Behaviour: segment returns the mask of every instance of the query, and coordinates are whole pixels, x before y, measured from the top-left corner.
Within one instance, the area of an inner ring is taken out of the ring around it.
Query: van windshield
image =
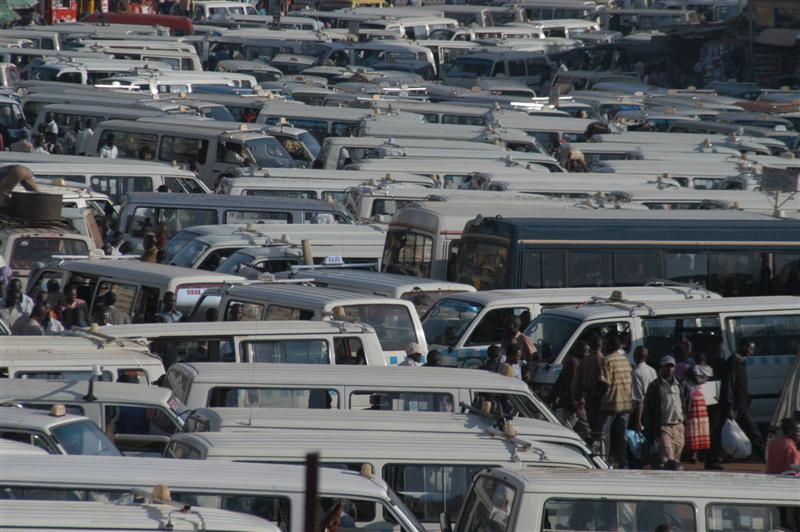
[[[306,132],[299,135],[300,140],[306,147],[311,153],[315,159],[319,158],[321,150],[321,146],[315,137],[310,133]]]
[[[263,137],[246,140],[245,143],[255,159],[258,167],[275,168],[290,168],[295,167],[294,160],[285,150],[278,140],[272,137]]]
[[[17,270],[29,270],[35,268],[38,263],[52,260],[55,255],[88,255],[88,247],[85,241],[67,238],[40,238],[32,237],[15,239],[9,263],[10,268]]]
[[[198,234],[192,231],[187,230],[183,230],[172,237],[166,247],[166,255],[168,262],[186,245],[195,238]]]
[[[555,359],[560,354],[570,338],[581,324],[580,320],[556,315],[545,312],[536,318],[529,326],[525,332],[531,339],[541,354],[544,360],[551,361]]]
[[[88,420],[82,420],[52,428],[51,432],[55,440],[63,447],[67,454],[74,455],[117,456],[122,456],[119,451],[105,434],[92,422]]]
[[[367,324],[374,328],[384,351],[403,351],[410,343],[418,341],[412,319],[408,308],[402,305],[380,304],[364,304],[360,305],[350,305],[333,308],[333,314],[338,320],[338,309],[342,309],[344,313],[343,320],[357,320]]]
[[[210,246],[198,240],[192,240],[176,253],[169,263],[173,265],[191,268],[197,260]]]
[[[484,307],[482,305],[457,299],[446,298],[439,301],[428,313],[422,323],[426,338],[429,343],[437,345],[455,345]]]

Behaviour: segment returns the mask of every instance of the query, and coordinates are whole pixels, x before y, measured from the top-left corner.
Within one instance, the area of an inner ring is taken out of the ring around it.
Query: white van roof
[[[418,368],[398,366],[387,367],[373,366],[339,366],[333,367],[305,364],[265,364],[248,365],[225,363],[177,363],[170,367],[170,372],[179,371],[189,374],[192,383],[231,384],[245,384],[255,386],[262,384],[291,383],[313,386],[373,386],[377,389],[382,386],[405,387],[410,389],[431,388],[447,389],[451,387],[481,390],[500,389],[527,394],[531,391],[521,379],[510,378],[499,374],[471,369],[429,367],[422,371]],[[314,322],[301,322],[309,325]]]
[[[562,316],[574,318],[581,320],[608,319],[638,315],[645,317],[668,316],[714,312],[764,312],[781,311],[800,312],[800,297],[788,296],[757,296],[755,297],[735,297],[715,299],[703,299],[668,301],[658,301],[643,303],[631,301],[627,302],[607,304],[586,304],[579,307],[570,306],[544,310],[547,313],[557,313]]]
[[[102,340],[65,336],[7,336],[3,338],[0,350],[0,367],[9,365],[11,359],[16,361],[16,365],[44,370],[49,368],[69,366],[91,368],[99,362],[104,365],[117,365],[122,363],[139,367],[161,367],[161,360],[145,347],[135,342],[118,340],[111,342]],[[122,358],[123,362],[114,361],[118,356]]]
[[[646,286],[642,287],[623,287],[559,288],[505,290],[494,290],[448,295],[447,299],[457,299],[486,306],[496,303],[511,304],[536,302],[543,305],[588,302],[595,298],[609,298],[614,291],[621,291],[626,299],[640,301],[721,298],[721,296],[702,287],[666,286]]]
[[[227,336],[242,336],[293,335],[307,336],[325,334],[345,334],[374,333],[374,329],[367,324],[336,321],[298,321],[251,321],[229,322],[190,322],[122,325],[106,326],[100,328],[100,333],[116,338],[146,338],[151,339],[164,337]]]
[[[3,438],[0,438],[0,461],[9,461],[8,456],[13,455],[10,461],[14,461],[24,456],[30,455],[41,456],[48,456],[48,453],[43,449],[34,445],[7,439]],[[0,466],[1,470],[4,466]],[[6,478],[4,474],[3,478]]]
[[[88,380],[64,382],[35,379],[7,379],[0,388],[0,403],[6,402],[44,400],[48,402],[91,402],[85,399],[88,393],[89,385]],[[173,392],[167,388],[130,383],[95,381],[92,392],[98,402],[111,402],[122,404],[142,405],[147,404],[166,404],[173,396]]]
[[[327,305],[341,306],[369,304],[394,304],[411,305],[408,301],[378,296],[369,296],[362,293],[304,285],[288,284],[267,283],[239,284],[227,285],[219,290],[232,299],[240,299],[254,301],[290,303],[301,308],[315,308]]]
[[[681,500],[687,498],[712,496],[720,500],[732,499],[737,500],[749,499],[773,502],[777,499],[789,500],[794,505],[797,500],[797,479],[773,475],[737,473],[733,483],[730,473],[689,471],[674,472],[668,471],[616,470],[612,471],[596,470],[591,471],[573,470],[550,471],[544,468],[519,470],[501,469],[493,470],[490,474],[502,477],[510,477],[517,480],[516,484],[523,486],[525,492],[536,493],[568,493],[579,497],[585,495],[604,495],[610,497],[625,496],[666,498],[670,500]]]
[[[118,279],[138,279],[144,284],[169,286],[172,281],[195,283],[213,283],[234,282],[244,280],[242,276],[197,270],[168,265],[129,260],[71,260],[63,263],[60,268],[65,271],[84,274],[102,276]]]
[[[1,499],[0,504],[0,512],[3,517],[3,527],[11,529],[68,530],[91,530],[97,529],[111,531],[157,530],[170,521],[174,527],[170,530],[196,530],[205,529],[217,532],[281,532],[277,526],[269,522],[251,515],[222,510],[205,508],[193,508],[190,512],[182,513],[175,505],[155,504],[141,504],[127,505],[98,502],[44,500],[23,500]]]
[[[395,274],[353,269],[339,269],[309,268],[278,276],[296,279],[306,279],[326,284],[333,284],[338,288],[348,289],[349,286],[356,286],[364,288],[370,287],[374,290],[390,289],[403,292],[447,291],[462,292],[475,292],[475,288],[467,284]]]
[[[51,428],[66,424],[73,422],[84,421],[89,421],[86,417],[77,415],[67,414],[56,416],[45,410],[11,407],[0,407],[0,427],[7,429],[18,429],[37,430],[43,432],[48,432]]]
[[[130,489],[139,488],[151,489],[158,484],[165,484],[175,491],[214,491],[218,494],[270,491],[305,493],[305,467],[296,465],[223,463],[211,461],[166,460],[162,458],[140,458],[72,455],[53,457],[49,455],[34,458],[14,456],[10,458],[0,454],[0,468],[3,472],[2,482],[17,486],[49,484],[67,488],[109,484],[109,472],[113,471],[119,485]],[[354,497],[387,498],[387,488],[385,483],[375,478],[368,479],[355,472],[329,468],[320,468],[319,489],[321,495],[345,493]]]

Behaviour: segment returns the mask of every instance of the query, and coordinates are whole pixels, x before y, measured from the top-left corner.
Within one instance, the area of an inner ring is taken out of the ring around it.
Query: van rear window
[[[402,391],[404,392],[388,391],[357,391],[350,394],[350,409],[357,410],[409,411],[432,412],[454,412],[454,400],[452,394],[445,393]]]

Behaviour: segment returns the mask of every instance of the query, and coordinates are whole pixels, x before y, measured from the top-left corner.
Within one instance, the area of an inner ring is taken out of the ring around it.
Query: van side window
[[[367,365],[364,349],[361,340],[357,337],[341,337],[334,340],[335,363],[338,365]]]
[[[274,408],[325,409],[339,409],[338,393],[334,389],[314,388],[287,388],[271,387],[249,388],[223,387],[215,387],[209,392],[208,407],[241,407]]]
[[[686,350],[689,355],[702,350],[712,356],[718,351],[718,347],[715,343],[722,334],[720,322],[718,316],[693,316],[686,318],[677,317],[673,318],[642,319],[643,344],[648,348],[655,360],[666,354],[671,353],[676,345],[686,341],[691,348]]]
[[[506,323],[512,316],[519,316],[528,309],[524,307],[516,308],[498,308],[487,312],[473,331],[465,345],[467,346],[478,345],[484,345],[501,342],[503,330]]]
[[[270,305],[267,310],[267,313],[264,319],[268,321],[281,320],[303,320],[305,321],[313,319],[313,311],[306,310],[278,305]]]
[[[99,141],[98,146],[99,147],[106,143],[110,136],[114,136],[115,142],[119,152],[119,158],[125,158],[138,159],[140,151],[144,148],[148,148],[154,152],[156,147],[157,135],[145,133],[116,131],[112,130],[104,130]]]
[[[290,212],[244,211],[225,210],[224,215],[224,224],[245,224],[249,222],[264,223],[292,223]]]
[[[526,74],[525,64],[524,60],[521,59],[517,60],[512,60],[508,62],[509,70],[509,77],[524,77]]]
[[[516,411],[520,417],[531,418],[549,421],[549,418],[542,413],[534,402],[523,394],[509,393],[481,392],[475,392],[473,395],[473,405],[478,405],[484,401],[489,401],[499,406],[510,415]]]
[[[283,531],[291,530],[290,525],[291,505],[289,497],[273,495],[218,495],[203,493],[178,493],[172,492],[172,500],[193,506],[200,506],[221,509],[249,514],[274,522]]]
[[[592,530],[655,530],[661,525],[667,525],[686,532],[697,530],[695,519],[695,510],[693,504],[682,502],[627,500],[604,500],[570,499],[550,499],[545,503],[542,524],[542,531],[559,530],[577,531]],[[743,530],[736,526],[735,530]]]
[[[92,306],[92,312],[96,309],[99,303],[103,303],[103,299],[105,294],[110,291],[116,296],[116,303],[113,305],[118,309],[132,315],[134,304],[136,298],[137,288],[135,285],[123,284],[106,282],[102,282],[99,289]]]
[[[253,303],[246,303],[234,301],[229,301],[225,307],[224,321],[260,321],[265,306]]]
[[[83,371],[79,370],[72,371],[68,370],[59,371],[55,370],[52,371],[21,371],[15,372],[12,378],[23,379],[60,380],[58,381],[78,381],[89,380],[92,374],[90,370]],[[94,379],[100,381],[109,382],[113,382],[113,375],[109,371],[104,370],[99,378]]]
[[[114,202],[118,203],[122,203],[122,196],[131,192],[150,192],[154,190],[153,187],[152,178],[148,176],[116,176],[92,175],[90,181],[90,188],[94,191],[109,195]]]
[[[187,164],[194,161],[200,164],[205,163],[208,149],[208,141],[203,139],[171,136],[166,135],[161,137],[158,154],[158,159],[162,161],[183,163]]]
[[[491,75],[492,76],[505,75],[505,62],[501,60],[498,60],[494,65]]]
[[[60,454],[44,436],[27,432],[18,431],[3,429],[5,430],[0,431],[0,438],[33,445],[48,452],[50,454]]]
[[[135,303],[132,318],[132,323],[147,323],[152,322],[155,316],[158,311],[160,295],[159,289],[147,286],[142,286],[138,297]]]
[[[617,322],[608,322],[596,324],[587,327],[582,331],[578,341],[587,341],[591,335],[598,335],[603,341],[603,345],[605,345],[605,340],[610,336],[615,335],[619,336],[623,344],[623,348],[629,352],[630,350],[630,324],[624,320]],[[546,352],[544,348],[541,355],[544,360],[551,360],[558,353]],[[659,359],[663,353],[659,351],[653,351]]]
[[[362,500],[350,498],[346,499],[329,497],[320,497],[319,502],[322,511],[319,514],[321,520],[334,509],[337,504],[341,501],[344,506],[344,511],[341,517],[341,525],[343,529],[361,528],[353,526],[357,523],[370,523],[375,520],[376,510],[376,505],[374,500]]]
[[[352,392],[350,396],[350,409],[357,410],[409,411],[434,412],[454,412],[454,400],[452,394],[448,393],[429,392],[423,391],[416,392],[412,391],[361,391]]]
[[[240,348],[243,360],[248,362],[265,363],[316,364],[330,364],[329,347],[327,341],[319,339],[303,339],[305,340],[246,341],[242,342]]]
[[[783,507],[766,505],[746,504],[717,503],[706,506],[706,530],[710,532],[722,532],[726,530],[735,530],[743,532],[752,532],[772,530],[790,530],[797,529],[800,521],[800,507]]]
[[[727,330],[732,331],[735,339],[732,345],[737,345],[741,339],[746,338],[755,343],[755,355],[794,355],[800,346],[800,315],[763,315],[760,316],[736,317],[727,319]]]

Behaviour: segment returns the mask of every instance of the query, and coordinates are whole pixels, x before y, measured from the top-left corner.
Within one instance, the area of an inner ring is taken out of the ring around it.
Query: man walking
[[[604,357],[601,350],[601,337],[596,334],[591,334],[587,340],[590,350],[589,354],[583,357],[578,366],[573,382],[575,389],[574,396],[577,402],[576,406],[577,410],[585,409],[591,432],[590,441],[591,445],[602,440],[602,419],[600,411],[601,393],[599,377],[601,367]]]
[[[620,338],[615,335],[606,338],[606,356],[602,361],[599,379],[602,391],[602,396],[600,408],[603,420],[603,456],[622,470],[627,467],[627,444],[625,435],[632,406],[632,373],[633,369],[625,354]]]
[[[684,424],[687,408],[687,396],[685,388],[675,376],[676,362],[672,356],[664,356],[661,360],[659,377],[651,383],[646,392],[644,410],[644,426],[646,439],[651,443],[656,442],[658,446],[658,459],[654,467],[676,470],[682,469],[679,462],[684,444]]]
[[[753,454],[763,461],[765,456],[765,444],[760,431],[752,419],[749,412],[750,402],[748,379],[746,367],[746,358],[753,355],[756,345],[746,337],[739,341],[737,352],[728,357],[724,362],[721,377],[719,400],[721,422],[717,430],[721,429],[727,419],[734,419],[745,433],[751,442]]]

